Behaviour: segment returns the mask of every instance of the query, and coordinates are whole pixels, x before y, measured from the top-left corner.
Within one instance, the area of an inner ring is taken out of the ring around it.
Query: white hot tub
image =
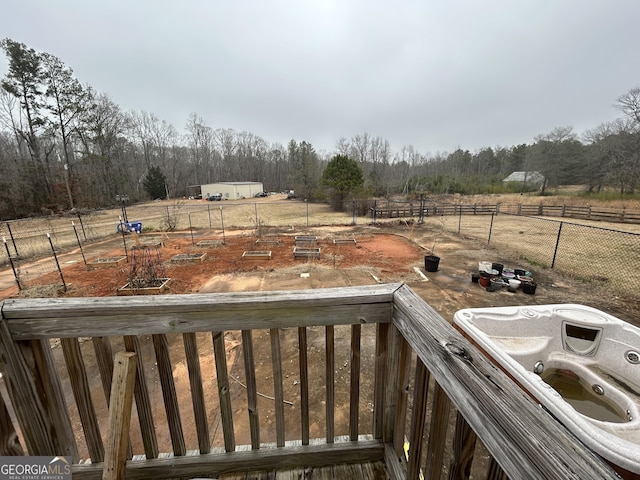
[[[632,478],[640,473],[640,329],[606,313],[583,305],[566,304],[556,305],[464,309],[454,314],[454,324],[459,331],[482,350],[536,400],[546,408],[584,443],[606,460],[625,478]]]

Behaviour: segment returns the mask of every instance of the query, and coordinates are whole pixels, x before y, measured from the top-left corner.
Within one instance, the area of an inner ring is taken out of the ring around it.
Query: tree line
[[[584,184],[593,192],[612,185],[622,194],[635,192],[640,174],[640,88],[634,88],[617,98],[614,104],[622,114],[618,120],[600,125],[579,136],[571,127],[558,127],[534,138],[533,143],[502,147],[486,147],[474,152],[458,149],[452,152],[422,153],[410,145],[393,151],[387,139],[365,133],[337,139],[334,152],[317,151],[308,140],[292,140],[286,145],[268,141],[253,133],[225,128],[213,128],[197,113],[189,114],[182,131],[147,111],[125,111],[106,92],[99,92],[76,77],[72,69],[56,56],[7,38],[0,43],[8,62],[8,70],[1,80],[0,97],[0,218],[5,219],[69,210],[111,207],[124,194],[133,202],[155,198],[181,198],[196,192],[198,185],[223,181],[262,181],[267,191],[295,190],[297,195],[310,201],[361,195],[382,196],[419,193],[478,193],[504,191],[502,180],[513,171],[540,171],[545,177],[542,189],[565,184]],[[343,174],[359,176],[345,162],[345,157],[353,161],[362,174],[362,182],[357,182],[344,191],[344,184],[335,180]],[[349,170],[331,169],[331,175],[322,176],[330,161],[339,157],[337,164]]]

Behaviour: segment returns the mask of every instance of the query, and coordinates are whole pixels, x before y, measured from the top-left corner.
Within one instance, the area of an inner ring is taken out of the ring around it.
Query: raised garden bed
[[[196,246],[203,248],[216,248],[220,247],[224,245],[224,242],[221,240],[202,240],[198,242],[197,241]]]
[[[165,246],[165,244],[164,240],[160,239],[148,239],[140,244],[144,247],[149,247],[160,248]]]
[[[164,293],[169,290],[169,286],[170,278],[159,278],[151,283],[143,280],[132,281],[117,289],[117,295],[121,296],[130,295],[155,295]]]
[[[104,268],[119,265],[127,261],[127,256],[120,256],[118,257],[99,257],[91,260],[87,262],[87,266],[90,266],[94,268]]]
[[[275,237],[265,237],[267,238],[262,238],[258,239],[255,243],[258,245],[263,244],[267,244],[278,245],[280,242],[279,238]]]
[[[172,257],[170,260],[171,263],[188,263],[203,262],[207,256],[206,252],[201,253],[187,254],[178,254]]]
[[[309,245],[310,244],[314,244],[314,246],[317,242],[317,236],[295,236],[294,239],[296,245],[305,244]]]
[[[271,259],[272,253],[271,251],[246,251],[242,254],[243,259],[264,259],[268,260]]]
[[[334,239],[333,242],[335,245],[346,244],[351,244],[355,245],[356,244],[356,240],[352,238],[353,239]]]
[[[293,252],[295,258],[320,258],[320,248],[310,248],[294,247]]]

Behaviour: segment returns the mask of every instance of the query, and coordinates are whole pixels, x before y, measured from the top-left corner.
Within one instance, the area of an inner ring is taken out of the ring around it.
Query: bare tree
[[[212,180],[210,168],[210,161],[212,157],[213,145],[213,130],[206,124],[205,120],[200,117],[195,113],[191,113],[187,119],[187,123],[185,128],[187,132],[187,141],[191,153],[190,157],[192,165],[192,181],[196,184],[211,183]]]
[[[52,117],[50,121],[55,135],[59,134],[62,145],[64,164],[63,175],[68,197],[70,209],[75,207],[71,188],[73,176],[70,147],[73,123],[89,106],[90,95],[73,75],[73,71],[68,67],[57,57],[47,53],[42,53],[43,69],[43,81],[46,88],[47,108]]]
[[[130,193],[132,186],[131,172],[126,162],[128,156],[126,150],[127,146],[126,135],[129,128],[127,118],[118,105],[107,95],[103,93],[98,94],[90,90],[92,98],[91,108],[82,115],[81,120],[76,128],[81,144],[83,184],[93,186],[87,189],[90,195],[84,199],[87,204],[101,205],[108,202],[113,202],[116,194]]]
[[[371,147],[371,136],[366,132],[361,135],[357,134],[353,136],[350,143],[351,145],[351,157],[355,159],[360,165],[364,164],[368,159],[370,147]]]
[[[635,122],[640,124],[640,87],[634,87],[624,94],[617,98],[614,106],[620,110]]]
[[[350,142],[344,137],[340,137],[336,142],[336,148],[335,148],[337,153],[343,155],[348,155],[351,147]]]

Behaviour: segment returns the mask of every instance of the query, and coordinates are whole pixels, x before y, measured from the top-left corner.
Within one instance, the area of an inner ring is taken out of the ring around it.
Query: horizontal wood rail
[[[105,444],[119,445],[119,459],[126,449],[126,479],[216,476],[224,473],[384,461],[389,475],[395,479],[439,478],[448,470],[450,479],[467,478],[473,465],[480,477],[491,478],[616,478],[611,469],[540,408],[406,285],[389,285],[279,292],[67,299],[14,299],[3,302],[0,326],[0,365],[18,429],[10,422],[0,422],[0,439],[14,438],[17,429],[30,455],[71,455],[74,479],[99,479],[105,469]],[[100,404],[109,403],[116,350],[135,353],[134,415],[128,443],[105,438]],[[480,461],[481,443],[491,454],[489,461]],[[181,401],[181,387],[189,390],[190,402]],[[238,430],[242,417],[248,431]],[[94,379],[93,364],[100,372]]]

